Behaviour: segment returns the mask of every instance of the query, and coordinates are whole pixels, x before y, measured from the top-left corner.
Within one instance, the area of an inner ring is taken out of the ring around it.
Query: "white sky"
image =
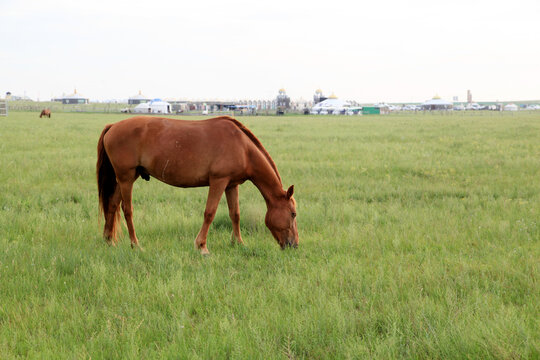
[[[364,102],[394,102],[423,101],[437,94],[450,101],[454,95],[465,102],[467,89],[471,89],[474,100],[515,100],[540,99],[540,0],[466,0],[444,1],[428,0],[331,1],[275,0],[265,2],[241,0],[217,1],[197,0],[186,3],[174,0],[130,1],[18,0],[0,0],[0,97],[7,91],[41,100],[73,92],[75,86],[82,95],[96,100],[125,99],[141,91],[148,97],[202,99],[272,99],[283,86],[293,99],[311,99],[316,88],[321,88],[327,96],[334,92],[339,98]]]

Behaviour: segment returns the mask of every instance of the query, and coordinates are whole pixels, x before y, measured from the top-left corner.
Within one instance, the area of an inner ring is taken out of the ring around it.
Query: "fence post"
[[[8,103],[6,99],[0,99],[0,116],[8,116]]]

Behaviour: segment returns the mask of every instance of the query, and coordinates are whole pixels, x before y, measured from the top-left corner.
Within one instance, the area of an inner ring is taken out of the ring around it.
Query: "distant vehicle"
[[[535,104],[531,104],[529,105],[528,105],[526,109],[529,110],[540,110],[540,105]]]
[[[481,105],[477,103],[471,103],[473,104],[468,104],[466,108],[464,109],[469,110],[485,110],[487,107],[483,105]]]
[[[326,109],[322,109],[321,111],[320,109],[319,115],[328,115],[328,111]]]
[[[402,110],[405,111],[416,111],[421,110],[421,107],[420,107],[416,105],[409,105],[411,104],[403,106]]]
[[[460,104],[461,105],[455,105],[453,106],[453,110],[458,111],[464,111],[465,109],[465,107],[464,106]]]
[[[348,108],[345,114],[348,115],[361,115],[361,113],[362,107],[351,107],[349,108]]]
[[[311,109],[310,114],[314,115],[318,115],[319,113],[319,111],[317,110],[312,110]]]
[[[131,109],[129,108],[124,108],[119,111],[122,113],[131,113]]]

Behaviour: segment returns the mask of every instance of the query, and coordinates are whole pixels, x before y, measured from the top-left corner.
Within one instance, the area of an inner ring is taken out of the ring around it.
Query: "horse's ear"
[[[292,196],[294,192],[294,185],[292,185],[288,188],[287,193],[287,199],[290,199]]]

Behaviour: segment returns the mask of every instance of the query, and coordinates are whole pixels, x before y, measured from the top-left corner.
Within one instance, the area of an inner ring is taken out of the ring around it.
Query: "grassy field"
[[[192,244],[201,225],[207,189],[175,189],[156,180],[136,182],[134,190],[135,227],[144,252],[131,250],[125,229],[118,247],[108,247],[101,238],[103,223],[99,221],[95,175],[96,142],[104,125],[125,118],[121,115],[55,113],[51,119],[40,119],[36,113],[14,112],[0,121],[0,358],[146,358],[345,359],[349,358],[390,359],[540,359],[540,113],[340,117],[336,116],[250,117],[240,118],[259,137],[274,159],[286,186],[294,184],[298,205],[299,249],[281,251],[264,225],[265,203],[255,187],[249,182],[240,187],[241,223],[245,247],[229,245],[231,227],[224,198],[209,233],[210,257],[201,257]]]

